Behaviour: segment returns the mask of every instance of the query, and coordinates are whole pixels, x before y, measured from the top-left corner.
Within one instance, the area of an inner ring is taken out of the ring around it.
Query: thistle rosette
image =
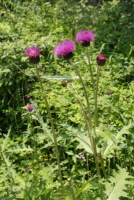
[[[54,48],[54,54],[58,57],[59,57],[63,56],[64,58],[64,59],[68,60],[72,58],[73,57],[73,53],[72,53],[76,48],[74,41],[70,40],[72,39],[67,39],[65,40],[64,40],[56,45]]]
[[[82,46],[86,47],[90,45],[90,42],[95,40],[95,37],[93,31],[86,29],[82,30],[80,30],[80,31],[76,33],[76,41],[82,43]]]
[[[100,66],[104,66],[106,62],[106,57],[104,55],[100,54],[98,55],[96,61],[97,59],[97,64]]]
[[[35,64],[39,63],[40,59],[39,55],[41,50],[37,47],[36,46],[32,46],[32,47],[27,48],[25,52],[26,56],[27,54],[30,60],[30,63]]]

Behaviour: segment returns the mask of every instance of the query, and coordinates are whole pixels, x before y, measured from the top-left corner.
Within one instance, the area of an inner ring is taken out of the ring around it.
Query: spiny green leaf
[[[96,129],[96,134],[100,136],[104,139],[107,140],[107,139],[113,141],[113,143],[117,144],[116,143],[116,142],[115,138],[113,134],[110,130],[104,129],[106,130],[102,130],[105,128],[101,127]]]
[[[103,157],[104,157],[108,156],[106,155],[112,152],[111,151],[114,149],[121,138],[123,134],[129,134],[129,132],[130,134],[129,129],[134,126],[134,124],[130,124],[126,126],[125,126],[119,131],[115,137],[116,143],[116,144],[111,140],[107,140],[107,147],[105,143],[104,146],[106,146],[106,147],[103,153]]]
[[[122,196],[126,197],[127,196],[127,192],[123,190],[127,189],[126,188],[126,185],[132,183],[129,181],[125,179],[129,179],[132,178],[128,173],[126,170],[126,169],[119,167],[119,171],[118,172],[114,171],[113,175],[114,176],[109,179],[109,182],[106,183],[106,190],[105,192],[108,196],[107,200],[119,200],[119,197]]]
[[[6,145],[8,141],[9,135],[10,135],[11,127],[8,131],[8,132],[4,140],[3,139],[3,143],[1,147],[1,150],[3,153],[6,148]]]
[[[81,133],[79,133],[76,138],[77,142],[78,140],[81,146],[82,144],[82,146],[87,152],[92,154],[93,153],[92,150],[89,138],[88,136],[84,135]]]
[[[113,102],[110,102],[104,95],[103,97],[99,97],[98,101],[100,101],[100,103],[105,105],[106,106],[111,108],[114,112],[118,113],[125,123],[126,121],[126,120],[123,116],[118,110],[112,103]]]
[[[75,136],[74,140],[78,141],[80,144],[85,150],[86,152],[87,150],[87,152],[92,154],[93,153],[92,150],[89,137],[87,136],[85,131],[84,129],[80,127],[76,128],[70,127],[72,126],[67,126],[68,133]]]
[[[95,178],[97,177],[95,176],[91,178],[89,178],[89,180],[83,183],[82,182],[82,187],[77,190],[76,197],[84,191],[87,186],[88,184],[89,186],[88,187],[88,191],[90,187],[91,189],[92,187],[92,185],[89,185],[90,182],[91,181]]]

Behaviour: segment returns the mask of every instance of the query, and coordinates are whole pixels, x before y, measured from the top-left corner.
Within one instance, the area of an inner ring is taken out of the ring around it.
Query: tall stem
[[[72,183],[70,178],[69,177],[68,182],[72,196],[72,199],[75,200],[76,200],[76,199],[73,187]]]
[[[100,71],[100,66],[98,66],[97,69],[97,76],[96,85],[96,89],[95,102],[95,109],[96,107],[95,112],[95,125],[97,128],[98,124],[98,104],[97,106],[98,102],[98,87],[99,83]]]
[[[94,98],[95,102],[95,113],[94,111],[95,115],[94,126],[94,131],[98,125],[98,107],[97,102],[98,88],[99,80],[100,72],[100,68],[98,65],[97,70],[97,76],[96,81],[96,85],[95,87],[95,82],[94,81],[92,67],[91,66],[89,52],[87,47],[87,54],[89,67],[91,78],[92,83],[93,87]]]
[[[101,157],[101,153],[100,152],[101,165],[102,170],[105,178],[106,178],[106,171],[104,165],[104,160],[102,156]]]
[[[111,112],[111,107],[108,107],[107,110],[108,114],[107,119],[107,128],[109,125],[109,120]]]
[[[85,96],[87,103],[87,105],[89,113],[89,121],[91,128],[92,131],[92,126],[91,113],[90,106],[87,93],[84,83],[81,76],[79,72],[73,63],[70,61],[70,63],[76,72],[79,77],[81,82],[83,86]],[[90,141],[92,146],[92,150],[94,155],[95,161],[97,172],[97,173],[100,177],[100,172],[99,165],[97,161],[97,154],[96,143],[94,137],[93,137],[89,134]]]
[[[71,88],[67,87],[70,92],[74,95],[78,102],[81,108],[84,118],[88,133],[89,139],[90,139],[91,147],[94,154],[94,152],[93,143],[90,129],[88,121],[87,113],[86,113],[83,105],[78,94],[74,94],[70,89]]]
[[[69,61],[70,63],[73,68],[78,76],[79,76],[81,82],[84,90],[84,93],[87,104],[88,111],[89,117],[89,123],[92,131],[92,124],[91,113],[90,104],[88,98],[87,92],[82,78],[79,72],[75,66],[71,61],[70,59]]]
[[[95,99],[95,84],[93,76],[93,73],[90,61],[90,57],[89,53],[88,48],[86,48],[87,50],[87,55],[89,67],[91,79],[93,87],[94,97]]]
[[[48,114],[50,121],[52,131],[54,142],[56,156],[57,160],[59,174],[62,190],[63,193],[63,182],[61,169],[60,164],[60,159],[59,155],[58,146],[57,140],[54,127],[52,116],[50,110],[49,104],[47,98],[47,97],[44,93],[44,98],[46,105]],[[40,77],[38,69],[38,67],[36,64],[36,71],[38,79],[39,83],[40,81],[40,85],[41,87],[43,93],[44,91],[44,89],[41,78]]]

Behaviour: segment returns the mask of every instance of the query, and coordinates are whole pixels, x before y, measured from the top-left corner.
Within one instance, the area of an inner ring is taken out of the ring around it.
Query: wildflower
[[[80,154],[76,155],[77,158],[82,159],[85,161],[86,161],[85,157],[84,157],[83,153],[78,153]]]
[[[27,99],[30,99],[32,97],[30,96],[26,96]]]
[[[30,169],[31,168],[26,168],[25,171],[29,171]]]
[[[65,39],[67,40],[64,40],[56,45],[54,49],[54,54],[58,57],[63,56],[64,58],[64,59],[68,60],[72,58],[73,57],[73,53],[72,53],[75,49],[76,47],[74,42],[70,39]]]
[[[32,105],[28,105],[28,107],[27,108],[30,113],[34,108],[34,106]]]
[[[27,48],[25,52],[26,56],[27,54],[29,58],[31,63],[36,64],[40,61],[40,59],[39,54],[41,50],[37,47],[33,46],[28,48]]]
[[[91,30],[85,29],[86,30],[82,30],[76,33],[76,41],[82,43],[83,46],[86,47],[90,45],[90,41],[94,41],[95,40],[94,35],[94,34]]]
[[[67,82],[63,81],[62,81],[61,85],[64,87],[68,86],[67,85]]]
[[[107,95],[109,96],[113,94],[112,93],[111,91],[107,91],[106,94]]]
[[[101,54],[100,53],[97,57],[97,64],[100,66],[104,66],[106,62],[106,57]]]

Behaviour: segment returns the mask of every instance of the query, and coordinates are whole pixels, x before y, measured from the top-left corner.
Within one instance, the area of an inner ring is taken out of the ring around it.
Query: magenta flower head
[[[68,60],[72,58],[73,57],[73,53],[72,53],[75,49],[76,47],[74,42],[70,39],[65,39],[67,40],[64,40],[56,45],[54,49],[54,54],[58,57],[63,56],[64,58],[64,59]]]
[[[97,57],[97,64],[100,66],[104,66],[106,62],[106,57],[101,54],[100,53]]]
[[[31,169],[29,168],[25,168],[25,171],[29,171]]]
[[[26,56],[27,54],[29,58],[31,63],[35,64],[39,63],[40,59],[39,54],[41,50],[37,47],[33,46],[28,48],[27,48],[25,52]]]
[[[34,107],[33,105],[28,105],[28,107],[27,108],[29,112],[33,111]]]
[[[32,97],[30,96],[26,96],[27,99],[30,99]]]
[[[86,47],[90,45],[90,41],[94,41],[95,39],[94,34],[91,30],[85,29],[86,30],[82,30],[76,33],[76,41],[82,43],[83,46]]]
[[[107,95],[109,96],[113,94],[112,93],[111,91],[107,91],[106,94]]]
[[[64,88],[65,87],[67,86],[67,82],[63,81],[62,80],[61,84]]]

